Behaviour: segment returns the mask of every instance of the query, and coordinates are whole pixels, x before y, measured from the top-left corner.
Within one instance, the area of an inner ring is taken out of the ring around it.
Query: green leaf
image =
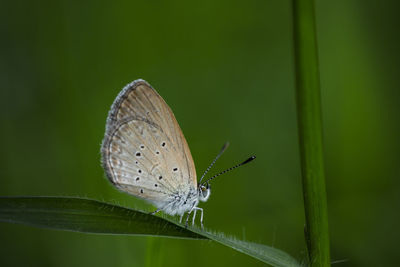
[[[79,198],[49,197],[6,197],[0,199],[0,221],[25,224],[39,227],[88,233],[119,234],[162,236],[167,237],[205,239],[203,237],[177,225],[156,216],[152,216],[144,212],[125,208],[93,200]]]
[[[197,228],[196,229],[190,228],[193,231],[197,233],[214,241],[255,258],[265,263],[275,266],[283,267],[290,266],[301,266],[295,259],[285,252],[272,247],[260,244],[239,240],[233,237],[227,237],[221,233],[213,233],[208,231],[204,231]]]
[[[195,227],[190,227],[186,228],[182,225],[170,219],[157,216],[141,211],[126,208],[94,200],[78,198],[58,197],[0,197],[0,222],[4,222],[24,224],[38,227],[87,233],[131,235],[144,235],[177,238],[202,239],[210,239],[243,253],[248,255],[273,266],[301,266],[296,260],[286,253],[277,249],[267,246],[226,237],[222,234],[213,233],[209,231]]]

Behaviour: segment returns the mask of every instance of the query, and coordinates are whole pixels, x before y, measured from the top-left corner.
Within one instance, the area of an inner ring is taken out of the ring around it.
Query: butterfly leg
[[[196,213],[198,208],[194,207],[196,208],[193,208],[194,212],[192,220],[192,225],[196,224],[195,223],[195,221]]]
[[[202,226],[203,224],[203,213],[204,213],[202,208],[198,208],[201,212],[201,219],[200,220]]]
[[[161,209],[157,209],[156,211],[149,213],[152,215],[153,215],[157,213],[160,211],[161,211]]]
[[[188,226],[188,222],[190,217],[190,215],[193,210],[192,208],[188,213],[187,216],[185,224],[185,228],[186,227]]]
[[[182,219],[184,215],[183,213],[180,217],[179,223],[182,223]]]
[[[194,210],[194,214],[192,224],[194,224],[195,220],[196,211],[199,210],[201,213],[200,221],[202,229],[203,227],[203,209],[198,207],[195,207]]]

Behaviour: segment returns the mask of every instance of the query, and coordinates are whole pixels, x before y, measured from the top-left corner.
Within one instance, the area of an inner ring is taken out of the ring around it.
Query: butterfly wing
[[[144,80],[136,80],[125,87],[116,98],[108,115],[105,135],[102,145],[102,164],[110,181],[118,188],[123,191],[152,202],[158,206],[162,206],[179,192],[184,193],[197,187],[197,181],[194,163],[188,145],[172,111],[159,94]]]

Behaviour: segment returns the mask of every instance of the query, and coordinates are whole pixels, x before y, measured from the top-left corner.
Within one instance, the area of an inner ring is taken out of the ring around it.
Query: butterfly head
[[[203,202],[206,202],[210,196],[211,192],[211,187],[209,183],[206,183],[206,185],[202,184],[199,184],[198,189],[199,200]]]

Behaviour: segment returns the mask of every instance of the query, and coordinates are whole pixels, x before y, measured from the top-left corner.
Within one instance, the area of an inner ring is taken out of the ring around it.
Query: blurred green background
[[[199,174],[206,168],[226,140],[230,140],[230,147],[211,173],[230,166],[254,153],[258,158],[253,163],[215,180],[210,200],[200,206],[205,209],[205,226],[241,238],[273,246],[286,251],[300,260],[305,258],[305,245],[303,235],[304,220],[301,187],[295,105],[290,1],[209,1],[9,1],[2,0],[0,8],[0,149],[0,196],[36,195],[57,196],[83,196],[143,209],[152,209],[149,205],[114,189],[105,178],[100,163],[100,146],[103,136],[107,112],[116,95],[125,84],[137,78],[144,78],[153,85],[172,108],[186,136]],[[400,70],[399,1],[341,1],[316,1],[322,93],[329,216],[332,247],[332,260],[349,260],[336,266],[395,266],[398,262],[398,251],[400,215],[400,125],[398,116],[400,111],[399,74]],[[258,261],[212,242],[128,236],[104,236],[55,231],[0,223],[0,266],[263,266]]]

